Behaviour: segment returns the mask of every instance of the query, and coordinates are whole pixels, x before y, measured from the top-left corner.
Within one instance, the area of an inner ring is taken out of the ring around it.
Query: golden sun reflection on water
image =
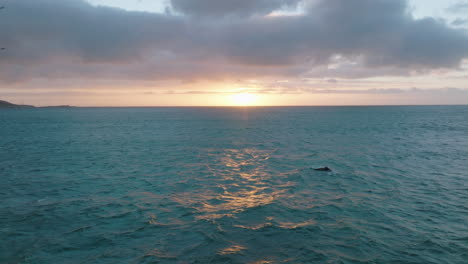
[[[286,193],[292,188],[294,188],[295,183],[282,180],[282,174],[273,174],[267,170],[267,161],[275,151],[269,152],[251,148],[244,149],[227,149],[220,152],[218,151],[208,152],[209,160],[214,161],[205,165],[209,173],[204,181],[212,187],[195,192],[185,193],[180,193],[171,199],[184,206],[196,210],[195,218],[201,220],[207,220],[211,221],[225,217],[233,217],[247,210],[272,204],[282,199],[289,199],[293,194]],[[240,224],[234,225],[239,228],[254,230],[261,229],[270,226],[275,226],[284,229],[294,229],[317,224],[313,221],[307,220],[303,222],[295,223],[287,221],[282,221],[271,216],[265,216],[262,223],[254,223],[246,225]]]
[[[276,199],[284,194],[285,190],[271,185],[267,180],[272,176],[265,171],[265,161],[270,158],[271,153],[255,149],[227,149],[220,152],[208,153],[209,159],[215,161],[205,165],[208,169],[208,173],[206,181],[212,188],[194,193],[180,193],[175,197],[171,197],[177,202],[185,206],[190,207],[198,211],[197,219],[209,220],[218,219],[226,216],[231,217],[248,209],[267,205],[273,203]]]
[[[214,199],[221,203],[214,203],[206,202],[197,210],[206,214],[200,217],[206,219],[211,219],[239,213],[251,208],[258,207],[270,204],[285,191],[283,190],[273,190],[264,180],[268,178],[268,174],[264,170],[264,161],[269,158],[270,154],[258,150],[252,149],[232,150],[226,150],[223,155],[219,158],[220,164],[216,166],[209,166],[212,173],[221,177],[218,187],[224,190],[222,193],[216,195],[207,201]]]
[[[235,254],[240,252],[244,250],[246,250],[246,248],[242,246],[238,245],[234,245],[220,251],[219,254],[220,255],[226,255]]]

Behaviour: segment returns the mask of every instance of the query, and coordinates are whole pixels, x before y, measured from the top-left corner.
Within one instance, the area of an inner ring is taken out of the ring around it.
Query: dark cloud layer
[[[204,17],[209,17],[213,16],[217,17],[230,16],[234,15],[243,17],[258,14],[267,14],[279,9],[287,7],[293,7],[297,5],[300,0],[215,0],[217,1],[209,0],[171,0],[172,7],[177,11],[189,15]]]
[[[291,0],[219,1],[197,0],[172,0],[173,8],[187,16],[126,11],[118,9],[92,6],[81,0],[16,0],[7,2],[7,8],[0,13],[1,34],[0,43],[8,49],[0,54],[0,79],[7,83],[36,78],[66,78],[139,79],[151,80],[170,79],[202,79],[274,76],[296,77],[303,76],[342,77],[348,78],[404,74],[442,68],[457,68],[463,59],[468,58],[468,35],[464,30],[451,28],[442,21],[429,18],[415,19],[408,13],[407,2],[403,0],[322,0],[308,1],[304,15],[290,16],[262,16],[287,5],[293,5],[299,2]]]

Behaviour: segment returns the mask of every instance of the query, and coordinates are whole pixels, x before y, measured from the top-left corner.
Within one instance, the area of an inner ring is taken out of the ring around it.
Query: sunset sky
[[[468,104],[468,1],[450,0],[163,0],[0,0],[0,32],[0,69],[0,99],[18,103],[39,105],[114,106],[193,106],[262,105],[370,105],[403,104]]]

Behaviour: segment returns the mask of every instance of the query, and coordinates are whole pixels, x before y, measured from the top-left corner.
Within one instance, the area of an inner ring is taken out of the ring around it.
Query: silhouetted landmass
[[[30,105],[19,105],[15,104],[5,101],[0,100],[0,109],[10,109],[27,108],[34,108],[34,106]]]
[[[60,105],[58,106],[52,106],[38,107],[41,108],[74,108],[74,106],[66,105]]]
[[[0,109],[14,109],[33,108],[73,108],[73,106],[65,105],[53,106],[37,107],[30,105],[20,105],[11,103],[6,101],[0,100]]]

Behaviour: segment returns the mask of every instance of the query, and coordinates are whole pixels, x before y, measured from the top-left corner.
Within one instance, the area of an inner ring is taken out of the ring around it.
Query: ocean
[[[390,106],[386,107],[261,107],[217,108],[90,108],[1,110],[0,115],[0,263],[249,263],[253,264],[288,263],[468,263],[468,106]],[[312,170],[327,166],[332,172]]]

